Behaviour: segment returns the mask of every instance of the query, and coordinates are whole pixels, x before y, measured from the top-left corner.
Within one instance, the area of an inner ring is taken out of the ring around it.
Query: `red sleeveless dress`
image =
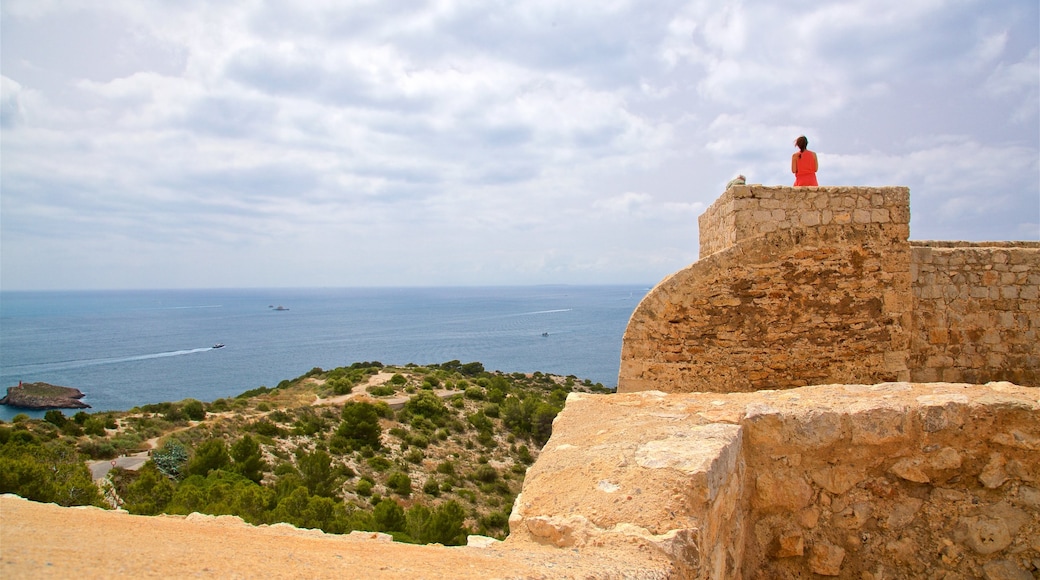
[[[816,175],[818,167],[816,154],[808,149],[799,154],[797,163],[797,171],[794,186],[818,186]]]

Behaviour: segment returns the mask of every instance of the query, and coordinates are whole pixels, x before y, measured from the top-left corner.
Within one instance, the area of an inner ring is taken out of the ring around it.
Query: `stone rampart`
[[[871,383],[912,380],[950,380],[980,382],[1005,379],[1036,387],[1040,344],[1037,336],[1037,280],[1040,275],[1040,247],[1032,242],[964,245],[909,242],[909,191],[903,187],[770,187],[753,185],[732,187],[700,217],[701,259],[659,283],[637,307],[624,334],[618,392],[661,390],[667,392],[736,392],[830,383]],[[949,332],[935,328],[950,324]]]
[[[1025,385],[1040,386],[1040,267],[1040,242],[973,243],[963,242],[915,242],[911,244],[911,265],[914,321],[910,363],[912,380],[971,382],[1003,380]]]
[[[514,507],[509,543],[528,540],[572,550],[641,544],[674,560],[673,578],[809,578],[814,574],[872,580],[887,578],[1030,578],[1040,567],[1040,390],[1003,383],[985,385],[888,383],[876,385],[834,385],[752,393],[703,393],[669,394],[654,391],[606,396],[572,394],[554,426],[554,433],[530,472]]]

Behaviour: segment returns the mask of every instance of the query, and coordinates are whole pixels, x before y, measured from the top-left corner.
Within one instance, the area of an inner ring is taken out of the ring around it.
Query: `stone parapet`
[[[795,229],[820,225],[881,224],[909,226],[909,189],[905,187],[801,187],[744,185],[731,187],[699,217],[700,253],[701,258],[749,239],[781,230]]]
[[[984,385],[887,383],[875,385],[834,385],[752,393],[706,393],[666,394],[652,391],[617,395],[571,395],[540,458],[530,470],[514,507],[509,543],[529,541],[579,551],[592,547],[644,545],[672,559],[677,578],[807,578],[814,574],[846,578],[1023,577],[1040,571],[1040,391],[1001,382]]]

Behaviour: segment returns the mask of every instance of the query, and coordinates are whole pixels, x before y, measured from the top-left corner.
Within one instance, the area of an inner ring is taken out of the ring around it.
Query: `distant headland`
[[[84,403],[79,400],[86,395],[76,388],[58,386],[40,382],[35,383],[21,383],[17,386],[8,387],[6,396],[0,399],[0,405],[5,405],[22,408],[39,410],[69,408],[74,409],[91,408],[88,404]]]

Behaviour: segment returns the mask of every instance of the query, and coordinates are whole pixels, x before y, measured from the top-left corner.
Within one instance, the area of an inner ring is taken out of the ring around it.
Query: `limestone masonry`
[[[509,543],[530,539],[562,548],[584,550],[645,545],[672,558],[671,578],[768,579],[828,576],[866,580],[914,578],[957,579],[1030,579],[1040,571],[1040,390],[1003,383],[983,385],[897,383],[870,385],[832,385],[763,392],[667,394],[657,391],[612,395],[571,395],[554,428],[554,434],[529,473],[514,509]]]
[[[908,242],[909,192],[903,188],[733,186],[701,216],[701,260],[658,283],[633,313],[623,341],[618,395],[571,394],[514,505],[506,542],[473,537],[468,548],[396,545],[373,533],[338,537],[275,526],[254,528],[229,517],[149,518],[96,510],[63,509],[0,496],[0,567],[5,577],[227,576],[232,577],[762,579],[832,577],[867,580],[904,578],[1022,580],[1040,577],[1040,243]]]
[[[983,382],[1001,380],[1040,387],[1040,242],[909,242],[909,190],[902,187],[797,187],[733,186],[700,217],[701,260],[663,280],[646,296],[632,316],[624,337],[618,391],[725,392],[788,388],[814,384],[913,381]]]

